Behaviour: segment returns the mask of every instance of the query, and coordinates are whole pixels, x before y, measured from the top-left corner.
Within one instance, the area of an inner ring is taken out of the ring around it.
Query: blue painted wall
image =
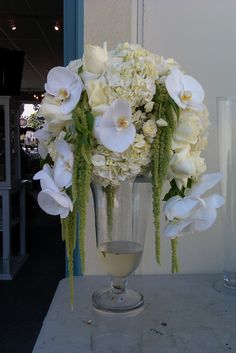
[[[64,15],[63,23],[64,31],[64,65],[66,66],[70,61],[75,59],[82,58],[83,53],[84,41],[84,0],[64,0],[64,7],[63,11]],[[76,247],[74,255],[74,275],[81,275],[81,266],[79,252],[79,245],[77,239]],[[67,267],[67,261],[66,264],[66,271],[68,274]],[[77,238],[78,240],[78,233]],[[79,216],[78,219],[79,222]]]

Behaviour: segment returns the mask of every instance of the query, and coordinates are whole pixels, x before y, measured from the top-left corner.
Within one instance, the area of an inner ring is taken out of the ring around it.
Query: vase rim
[[[236,100],[236,96],[232,96],[234,95],[230,96],[218,96],[217,99],[218,100],[220,101],[221,100],[227,101]]]

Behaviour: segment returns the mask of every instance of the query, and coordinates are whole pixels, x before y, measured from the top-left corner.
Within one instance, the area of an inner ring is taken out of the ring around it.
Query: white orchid
[[[55,147],[57,152],[57,156],[56,160],[54,164],[54,180],[56,184],[59,188],[63,188],[64,187],[66,188],[70,186],[72,182],[72,176],[74,157],[69,145],[65,140],[61,139],[56,142]]]
[[[46,125],[45,125],[40,129],[39,129],[35,132],[35,136],[38,140],[38,152],[41,158],[45,159],[48,153],[48,149],[47,147],[49,142],[52,137],[52,135],[47,129]]]
[[[100,143],[108,149],[114,152],[122,153],[134,142],[136,131],[135,127],[131,120],[132,111],[127,101],[121,100],[115,100],[102,115],[96,117],[95,122],[94,130],[94,134],[98,141]]]
[[[175,102],[178,106],[184,109],[188,108],[201,111],[205,108],[203,103],[204,97],[204,91],[202,87],[197,80],[192,77],[188,75],[183,74],[179,69],[175,68],[171,70],[171,73],[167,77],[165,82],[167,90],[170,96]]]
[[[50,70],[47,77],[47,82],[45,85],[45,89],[47,93],[42,103],[43,105],[45,104],[46,106],[44,110],[55,115],[68,114],[72,112],[78,102],[79,102],[83,86],[82,82],[79,76],[67,68],[58,66]]]
[[[42,190],[38,193],[38,203],[42,210],[51,215],[60,215],[61,218],[65,218],[68,216],[69,212],[73,210],[73,206],[72,202],[70,198],[65,191],[60,190],[53,177],[53,169],[47,164],[45,164],[42,170],[35,175],[33,179],[36,180],[40,180]]]
[[[222,173],[211,173],[209,174],[204,174],[199,180],[191,189],[188,195],[183,198],[179,196],[174,196],[167,201],[164,209],[165,215],[170,222],[166,227],[164,232],[166,236],[173,238],[177,236],[180,236],[190,232],[206,230],[212,226],[216,219],[217,213],[216,209],[220,207],[224,204],[224,198],[218,194],[213,194],[204,198],[201,197],[204,193],[216,185],[222,178]]]

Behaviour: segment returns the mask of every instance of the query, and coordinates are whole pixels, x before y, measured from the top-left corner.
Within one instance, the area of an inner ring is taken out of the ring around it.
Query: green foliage
[[[91,153],[93,141],[92,135],[93,123],[93,116],[87,102],[87,94],[84,92],[81,100],[73,112],[72,116],[75,129],[74,131],[70,130],[70,138],[75,147],[74,154],[74,161],[72,181],[72,185],[70,190],[68,190],[69,195],[72,199],[73,203],[73,210],[66,219],[62,223],[63,238],[65,239],[67,252],[70,283],[71,293],[73,292],[73,253],[75,248],[77,232],[77,224],[79,227],[79,243],[82,273],[85,267],[84,250],[84,239],[86,223],[87,207],[92,172]],[[79,225],[77,219],[77,213],[79,213]],[[73,293],[71,296],[71,301],[73,304]]]
[[[114,186],[110,185],[109,185],[103,189],[106,195],[107,205],[107,221],[108,233],[108,237],[111,241],[112,240],[112,236],[113,220],[113,216],[114,200],[115,192],[116,190]]]
[[[162,190],[164,181],[167,175],[172,152],[172,135],[178,120],[179,113],[179,109],[175,102],[170,98],[164,85],[160,84],[156,84],[156,93],[154,97],[154,109],[156,120],[162,119],[167,122],[167,126],[163,127],[159,127],[155,138],[154,139],[151,150],[151,168],[152,178],[153,200],[153,213],[154,217],[156,254],[157,262],[160,263],[160,223],[161,201]]]
[[[172,179],[170,183],[171,187],[169,191],[166,194],[163,199],[163,201],[166,201],[172,197],[178,195],[183,198],[184,197],[184,193],[185,189],[183,186],[181,189],[181,191],[178,187],[176,183],[175,179]]]
[[[84,272],[85,263],[84,256],[84,238],[86,222],[87,206],[89,194],[92,171],[91,155],[93,139],[92,135],[93,123],[94,118],[89,107],[86,93],[83,93],[82,101],[78,104],[73,113],[73,121],[77,133],[76,136],[74,156],[75,154],[72,184],[72,193],[73,201],[79,213],[79,240],[81,263],[82,272]]]
[[[177,237],[173,239],[171,239],[172,261],[172,273],[175,273],[179,271],[178,261],[177,252],[178,239]]]

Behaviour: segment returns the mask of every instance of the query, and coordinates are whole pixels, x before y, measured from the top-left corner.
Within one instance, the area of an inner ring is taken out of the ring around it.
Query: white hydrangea
[[[125,180],[133,179],[142,172],[142,168],[147,165],[150,161],[150,146],[145,139],[144,135],[140,134],[136,134],[135,140],[133,144],[123,153],[115,153],[107,149],[101,145],[99,145],[94,149],[94,153],[92,157],[93,171],[94,179],[98,181],[104,186],[106,186],[110,184],[114,185],[118,185]]]

